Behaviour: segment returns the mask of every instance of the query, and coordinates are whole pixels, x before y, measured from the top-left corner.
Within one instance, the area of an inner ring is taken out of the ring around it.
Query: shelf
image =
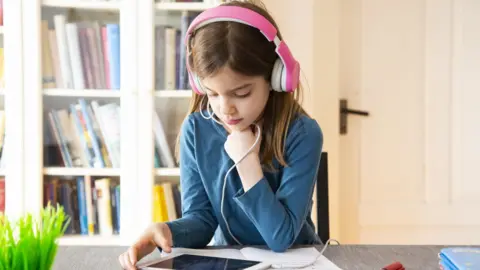
[[[120,169],[114,168],[76,168],[54,167],[45,167],[44,170],[44,175],[53,176],[82,176],[86,175],[97,176],[120,176]],[[180,176],[180,168],[155,168],[155,175],[160,176]],[[2,172],[0,168],[0,176]]]
[[[4,94],[4,89],[0,89],[0,96],[3,96]]]
[[[209,8],[217,6],[213,4],[197,3],[190,3],[186,2],[188,3],[156,3],[155,6],[156,10],[178,11],[203,11]]]
[[[120,176],[120,169],[114,168],[76,168],[54,167],[45,167],[44,170],[44,175],[55,176],[83,176],[87,175],[96,176]]]
[[[58,239],[58,244],[68,246],[116,246],[125,245],[122,240],[122,239],[119,235],[107,236],[95,235],[91,236],[85,235],[64,235]]]
[[[69,8],[87,9],[98,10],[104,10],[111,11],[120,10],[121,1],[105,1],[83,0],[42,0],[42,6],[54,7]]]
[[[188,98],[192,97],[192,90],[156,90],[155,92],[155,96],[158,97],[164,97],[183,98]]]
[[[178,168],[156,168],[155,171],[155,175],[158,176],[180,176],[180,169]]]
[[[119,90],[105,89],[43,89],[43,96],[70,97],[89,97],[118,98],[121,96],[121,92]],[[190,98],[192,95],[192,90],[158,90],[154,92],[155,97],[170,98]],[[2,95],[3,90],[0,90],[0,95]]]
[[[0,168],[0,176],[5,176],[5,169],[4,168]]]
[[[0,35],[3,35],[4,31],[4,26],[0,26]]]
[[[121,93],[119,90],[109,89],[44,89],[43,91],[43,95],[46,96],[70,97],[102,97],[109,98],[116,97],[114,98],[120,97]]]

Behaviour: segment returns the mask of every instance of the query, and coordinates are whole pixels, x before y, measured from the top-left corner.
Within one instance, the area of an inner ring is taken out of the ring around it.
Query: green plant
[[[53,206],[49,204],[41,210],[39,218],[35,218],[32,214],[27,214],[23,216],[14,224],[5,216],[0,216],[0,270],[14,270],[12,269],[27,270],[35,269],[42,270],[51,270],[56,255],[58,246],[57,239],[63,235],[71,219],[65,213],[61,205]]]

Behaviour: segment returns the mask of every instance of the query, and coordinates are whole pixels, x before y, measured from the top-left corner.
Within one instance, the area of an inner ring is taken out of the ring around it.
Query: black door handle
[[[353,114],[365,116],[369,116],[369,112],[356,110],[348,109],[343,109],[342,108],[341,113],[348,114]]]
[[[348,108],[348,103],[346,99],[341,99],[340,102],[340,134],[346,134],[347,132],[347,118],[348,114],[351,114],[363,116],[370,116],[369,112],[365,111],[357,110]]]

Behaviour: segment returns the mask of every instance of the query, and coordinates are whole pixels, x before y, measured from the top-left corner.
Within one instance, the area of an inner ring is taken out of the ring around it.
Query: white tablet
[[[195,270],[197,269],[201,270],[210,269],[214,270],[218,269],[225,270],[235,270],[239,269],[252,270],[261,270],[270,268],[271,264],[262,262],[248,260],[225,258],[201,255],[183,254],[175,254],[153,261],[141,264],[136,267],[139,269],[150,269],[154,270],[163,269]]]

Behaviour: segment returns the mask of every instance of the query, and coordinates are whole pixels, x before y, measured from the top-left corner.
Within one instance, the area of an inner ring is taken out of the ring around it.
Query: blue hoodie
[[[237,171],[233,169],[228,176],[224,202],[224,213],[233,235],[244,245],[265,245],[275,252],[283,252],[294,244],[308,245],[321,243],[311,219],[312,198],[323,145],[323,134],[317,122],[303,114],[292,121],[286,138],[285,157],[288,167],[283,167],[274,160],[275,172],[264,172],[263,178],[245,193]],[[237,245],[236,241],[230,236],[221,213],[221,201],[225,174],[234,163],[223,148],[228,135],[226,129],[212,120],[206,120],[198,113],[193,113],[186,118],[181,127],[180,142],[180,182],[182,202],[182,217],[166,223],[172,231],[173,247],[204,248],[214,238],[214,245]]]

